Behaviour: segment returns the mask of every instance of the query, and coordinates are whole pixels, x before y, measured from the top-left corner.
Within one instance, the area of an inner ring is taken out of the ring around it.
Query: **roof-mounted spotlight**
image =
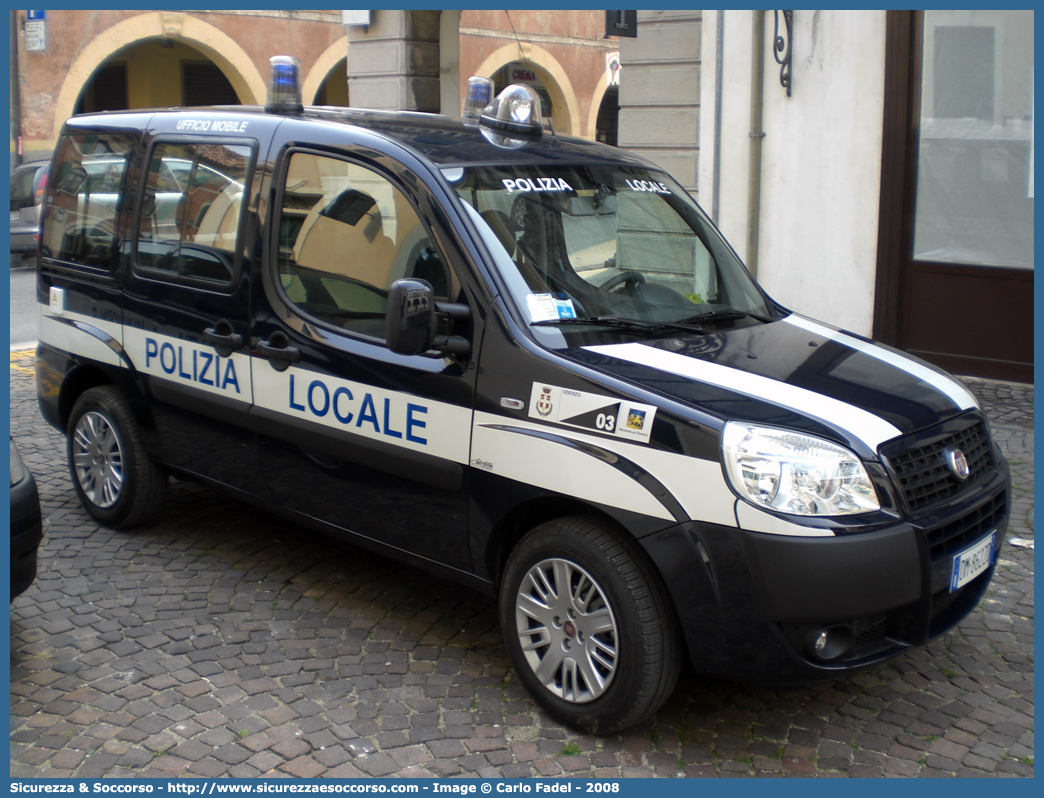
[[[267,112],[290,114],[303,112],[300,75],[300,63],[297,58],[289,56],[272,56],[270,60],[268,91],[268,100],[265,107]]]
[[[543,123],[540,98],[532,88],[523,84],[513,84],[506,87],[480,115],[480,125],[493,130],[519,135],[540,136],[543,132]]]

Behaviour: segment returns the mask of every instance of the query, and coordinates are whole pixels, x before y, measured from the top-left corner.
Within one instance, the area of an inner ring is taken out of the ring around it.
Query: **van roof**
[[[540,138],[514,137],[525,142],[519,147],[498,146],[486,138],[477,122],[427,113],[400,111],[384,111],[327,106],[306,106],[303,112],[292,116],[267,112],[261,106],[216,106],[210,107],[140,109],[94,113],[71,118],[67,123],[70,127],[108,125],[136,117],[139,121],[133,126],[146,125],[154,129],[167,128],[165,121],[192,115],[211,116],[217,114],[228,120],[263,118],[274,121],[289,119],[335,125],[349,125],[368,130],[399,143],[420,154],[439,166],[474,164],[574,163],[595,162],[658,168],[647,161],[624,150],[576,137],[550,133],[546,128]],[[498,135],[487,130],[493,139]]]

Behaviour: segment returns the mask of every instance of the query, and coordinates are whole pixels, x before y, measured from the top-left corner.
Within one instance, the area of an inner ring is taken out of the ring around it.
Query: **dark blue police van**
[[[293,60],[276,57],[268,106],[99,113],[70,119],[57,144],[43,217],[38,273],[40,320],[37,378],[43,416],[67,435],[71,479],[86,510],[101,523],[128,528],[156,517],[169,474],[199,480],[316,528],[499,597],[505,644],[520,679],[554,718],[597,733],[620,729],[652,715],[671,694],[686,654],[698,672],[786,684],[843,675],[941,635],[973,610],[989,585],[1010,513],[1009,473],[976,400],[960,383],[929,364],[786,310],[762,291],[687,192],[655,166],[624,151],[557,135],[541,122],[539,97],[517,84],[493,98],[489,81],[472,79],[465,119],[301,105]]]

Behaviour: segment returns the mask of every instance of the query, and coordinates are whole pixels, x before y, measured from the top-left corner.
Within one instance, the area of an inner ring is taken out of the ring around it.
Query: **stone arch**
[[[306,105],[313,104],[321,86],[333,68],[337,65],[339,61],[347,57],[349,43],[346,36],[329,46],[318,58],[308,74],[302,82],[302,102]]]
[[[178,13],[157,11],[128,18],[100,33],[79,54],[69,69],[55,104],[54,138],[57,140],[62,124],[72,115],[77,99],[94,72],[104,61],[122,49],[152,38],[174,39],[189,45],[203,53],[223,71],[243,103],[257,105],[265,103],[266,83],[249,56],[234,40],[217,28],[192,16]]]
[[[553,108],[565,113],[564,125],[560,124],[563,120],[553,114],[553,120],[556,124],[557,132],[572,135],[580,135],[578,128],[580,122],[579,105],[570,80],[565,71],[552,54],[538,46],[528,42],[521,42],[521,48],[526,60],[533,64],[537,73],[551,98]],[[484,60],[475,72],[478,76],[491,77],[504,65],[518,59],[519,46],[517,42],[500,47]]]
[[[587,120],[587,124],[584,137],[590,140],[594,140],[596,136],[597,122],[602,102],[609,87],[606,75],[603,71],[593,91]]]

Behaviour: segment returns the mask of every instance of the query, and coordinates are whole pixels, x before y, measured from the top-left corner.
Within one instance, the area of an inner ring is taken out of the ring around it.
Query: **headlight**
[[[25,478],[27,471],[23,463],[18,450],[12,439],[10,442],[10,478],[12,486],[20,482]]]
[[[857,514],[881,509],[876,492],[861,461],[851,452],[833,443],[800,433],[729,421],[722,431],[723,460],[727,477],[739,496],[756,506],[789,514],[827,516]]]

